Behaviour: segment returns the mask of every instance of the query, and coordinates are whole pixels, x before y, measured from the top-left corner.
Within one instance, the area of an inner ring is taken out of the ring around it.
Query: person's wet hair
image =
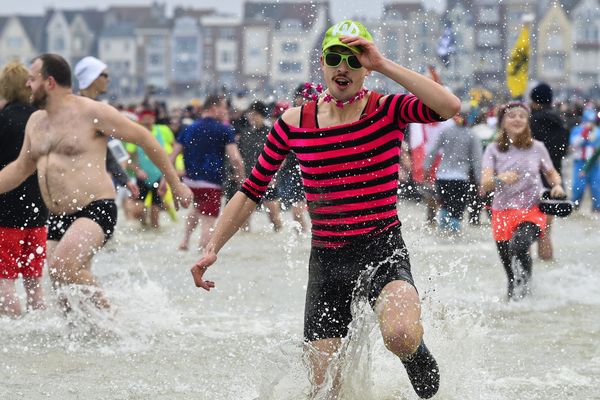
[[[58,85],[64,87],[72,87],[71,69],[66,60],[58,54],[49,53],[45,53],[34,58],[32,62],[34,62],[39,58],[42,62],[41,75],[47,80],[51,75]]]

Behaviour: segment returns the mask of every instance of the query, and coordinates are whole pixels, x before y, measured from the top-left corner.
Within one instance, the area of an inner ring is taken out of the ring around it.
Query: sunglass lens
[[[348,57],[347,61],[349,66],[354,69],[360,69],[362,66],[358,59],[355,55],[352,55]]]
[[[336,53],[327,53],[325,56],[325,62],[328,66],[332,67],[336,67],[341,63],[341,59],[342,59],[341,55]]]

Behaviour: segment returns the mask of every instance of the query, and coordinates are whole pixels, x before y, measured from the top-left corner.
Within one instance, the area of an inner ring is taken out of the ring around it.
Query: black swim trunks
[[[74,221],[80,218],[86,218],[90,219],[99,225],[103,230],[105,238],[104,244],[112,237],[117,220],[117,208],[114,199],[105,199],[92,202],[80,210],[72,214],[64,214],[60,215],[50,214],[47,224],[48,230],[47,240],[59,241]]]
[[[158,193],[158,183],[151,185],[150,185],[143,181],[138,182],[139,191],[139,195],[138,199],[144,201],[145,201],[147,195],[152,194],[152,204],[158,206],[162,206],[163,202],[161,198]]]
[[[351,305],[354,295],[366,298],[373,307],[385,285],[395,280],[405,281],[414,286],[408,253],[401,235],[400,224],[376,235],[356,241],[339,248],[312,248],[309,265],[309,277],[306,296],[304,324],[304,336],[306,340],[311,341],[322,339],[345,337],[348,332],[348,326],[352,320]]]

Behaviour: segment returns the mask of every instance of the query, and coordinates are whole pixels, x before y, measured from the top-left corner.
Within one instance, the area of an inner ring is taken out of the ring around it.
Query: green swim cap
[[[322,44],[322,51],[334,46],[341,46],[349,49],[355,53],[360,53],[360,49],[355,46],[348,46],[340,41],[340,36],[358,36],[372,42],[373,41],[372,36],[367,30],[364,25],[359,22],[349,20],[345,20],[330,27],[325,34]]]

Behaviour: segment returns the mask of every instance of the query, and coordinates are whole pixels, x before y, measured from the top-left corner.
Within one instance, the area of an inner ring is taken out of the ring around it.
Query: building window
[[[175,52],[177,53],[190,52],[195,52],[197,47],[197,39],[194,37],[180,37],[176,39],[175,44]]]
[[[73,47],[76,52],[82,52],[84,49],[84,43],[82,38],[80,37],[75,37],[73,40]]]
[[[234,28],[221,28],[219,32],[219,37],[220,39],[229,40],[235,40],[236,38],[236,32]]]
[[[233,54],[229,51],[221,51],[220,56],[221,56],[221,60],[220,60],[222,64],[229,64],[233,62]]]
[[[498,71],[504,64],[501,57],[500,51],[496,50],[491,50],[487,51],[483,51],[480,60],[479,70],[488,72],[491,71]]]
[[[298,73],[302,71],[302,64],[299,62],[291,62],[283,61],[279,63],[279,68],[280,72],[285,73]]]
[[[23,39],[20,37],[9,37],[7,41],[7,44],[9,48],[18,49],[16,48],[21,48],[23,45]]]
[[[588,23],[590,24],[585,24],[584,37],[584,41],[588,43],[596,43],[598,40],[598,28],[592,23]]]
[[[54,46],[53,46],[55,51],[60,52],[65,50],[65,42],[63,37],[57,37],[54,41]]]
[[[482,6],[479,13],[479,19],[478,19],[480,23],[496,23],[498,22],[500,18],[499,13],[499,7],[497,6]]]
[[[482,29],[477,32],[477,45],[486,47],[491,46],[496,46],[500,45],[500,34],[497,29]]]
[[[550,50],[559,50],[563,49],[563,36],[557,33],[552,33],[548,36],[547,43],[547,48]]]
[[[149,47],[153,47],[155,48],[159,47],[163,47],[163,39],[161,36],[157,36],[155,35],[153,36],[149,36],[148,39],[148,43]]]
[[[598,78],[598,74],[593,73],[581,72],[577,74],[578,76],[578,80],[581,82],[595,82]]]
[[[565,69],[565,55],[560,53],[556,54],[548,54],[544,56],[543,64],[545,72],[563,73]]]
[[[163,59],[162,55],[158,54],[151,54],[149,58],[149,61],[151,65],[155,66],[162,65],[163,61]]]
[[[286,42],[281,45],[282,52],[289,53],[297,53],[298,51],[299,46],[298,43],[292,42]]]

